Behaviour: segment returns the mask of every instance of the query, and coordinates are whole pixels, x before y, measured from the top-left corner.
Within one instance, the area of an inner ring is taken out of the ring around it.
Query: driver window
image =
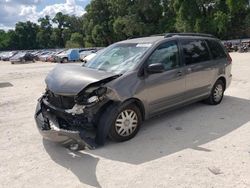
[[[160,63],[164,65],[165,70],[171,70],[171,69],[179,67],[179,58],[178,47],[176,42],[168,42],[159,46],[153,53],[149,58],[148,61],[148,65],[153,64]]]

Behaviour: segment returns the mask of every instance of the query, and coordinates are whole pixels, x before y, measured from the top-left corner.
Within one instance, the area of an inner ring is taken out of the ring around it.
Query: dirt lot
[[[105,147],[92,151],[86,151],[74,153],[60,146],[43,140],[36,129],[33,117],[37,99],[45,89],[44,79],[46,75],[56,64],[36,63],[21,65],[12,65],[7,62],[0,62],[0,82],[10,82],[13,86],[0,83],[0,187],[92,187],[185,187],[219,187],[250,187],[250,54],[233,53],[233,81],[222,104],[216,107],[198,103],[171,112],[146,122],[136,138],[126,143],[108,143]]]

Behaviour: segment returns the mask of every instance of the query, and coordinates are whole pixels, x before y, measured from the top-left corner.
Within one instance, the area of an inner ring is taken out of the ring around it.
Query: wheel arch
[[[222,81],[224,85],[224,89],[226,89],[227,83],[226,78],[224,76],[220,76],[216,81],[216,83],[219,79],[220,80]]]
[[[123,104],[127,103],[125,104],[134,104],[138,107],[140,111],[142,116],[142,120],[145,120],[145,108],[141,100],[137,98],[132,98],[128,99],[121,103]]]
[[[142,101],[137,98],[128,98],[130,99],[125,99],[127,100],[120,102],[122,101],[115,101],[111,100],[109,101],[101,107],[98,111],[97,115],[95,119],[95,120],[97,123],[100,119],[101,114],[109,107],[112,106],[120,106],[126,104],[124,105],[134,104],[138,107],[141,113],[142,119],[144,122],[145,118],[145,108],[142,102]]]

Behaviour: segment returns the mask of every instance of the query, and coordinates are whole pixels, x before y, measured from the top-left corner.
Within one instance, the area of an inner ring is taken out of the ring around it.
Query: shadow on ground
[[[104,147],[83,153],[79,152],[74,154],[78,157],[73,157],[71,153],[66,149],[51,143],[44,142],[44,147],[53,160],[57,163],[69,169],[78,177],[81,182],[94,186],[100,186],[97,180],[95,171],[99,159],[92,156],[91,154],[112,160],[136,165],[148,162],[177,152],[189,148],[201,151],[202,152],[213,152],[212,148],[207,149],[199,146],[228,134],[248,122],[250,119],[249,113],[250,109],[250,100],[226,96],[222,104],[217,106],[204,105],[203,103],[196,103],[168,113],[164,114],[159,117],[146,121],[142,127],[138,135],[133,139],[127,142],[121,143],[107,143]]]
[[[79,152],[72,152],[69,150],[60,146],[60,145],[50,142],[46,140],[43,140],[43,144],[45,149],[50,156],[53,161],[67,169],[72,171],[78,178],[81,182],[95,187],[100,187],[99,183],[96,176],[96,167],[98,163],[99,159],[92,156],[88,154],[86,154]]]

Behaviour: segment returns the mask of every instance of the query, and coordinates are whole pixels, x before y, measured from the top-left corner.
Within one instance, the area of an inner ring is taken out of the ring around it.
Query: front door
[[[151,115],[166,109],[179,103],[183,100],[183,98],[185,91],[185,79],[184,70],[180,63],[179,49],[176,41],[170,41],[172,42],[167,42],[160,45],[152,54],[147,61],[147,65],[159,63],[163,64],[165,71],[161,73],[149,74],[145,80],[145,90],[148,104]]]

